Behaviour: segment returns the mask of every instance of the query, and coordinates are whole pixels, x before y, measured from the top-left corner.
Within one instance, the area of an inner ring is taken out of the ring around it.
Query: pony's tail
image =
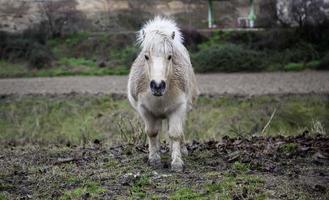
[[[183,38],[182,34],[175,21],[171,19],[159,16],[156,16],[154,19],[147,21],[140,31],[137,32],[137,44],[141,46],[144,46],[144,42],[147,38],[153,34],[162,34],[168,37],[171,37],[174,41],[175,42],[179,43],[183,43]]]

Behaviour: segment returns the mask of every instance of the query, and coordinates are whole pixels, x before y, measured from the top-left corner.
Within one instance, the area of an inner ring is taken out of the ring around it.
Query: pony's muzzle
[[[162,81],[158,82],[154,80],[153,79],[150,83],[150,87],[151,91],[154,96],[162,96],[164,93],[166,88],[166,84],[165,81],[161,80]]]

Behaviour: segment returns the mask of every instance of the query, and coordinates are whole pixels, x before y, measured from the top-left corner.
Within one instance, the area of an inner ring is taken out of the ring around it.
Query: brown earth
[[[170,171],[170,157],[167,144],[163,144],[161,149],[162,157],[162,167],[158,169],[152,168],[147,164],[147,146],[141,145],[122,145],[114,147],[103,145],[101,141],[95,140],[93,144],[82,146],[14,146],[9,144],[5,146],[0,154],[0,196],[10,199],[48,199],[52,198],[71,199],[124,199],[128,198],[133,199],[219,199],[329,199],[329,138],[321,135],[311,136],[305,133],[296,137],[254,137],[247,139],[236,138],[232,139],[226,137],[221,141],[211,141],[204,143],[193,142],[187,145],[190,154],[185,158],[186,167],[184,173],[174,173]]]
[[[281,94],[329,94],[329,71],[305,71],[303,72],[293,72],[251,73],[209,74],[197,75],[198,83],[202,94],[211,96],[222,95],[238,95],[245,96]],[[0,95],[17,94],[17,95],[34,94],[57,94],[80,93],[99,94],[97,93],[108,94],[126,94],[127,76],[106,76],[102,77],[66,77],[44,78],[26,78],[0,79]]]

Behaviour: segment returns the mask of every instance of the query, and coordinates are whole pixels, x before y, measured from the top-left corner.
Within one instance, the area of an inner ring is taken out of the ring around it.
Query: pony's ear
[[[146,36],[146,34],[144,28],[142,31],[142,36],[144,40]]]
[[[175,31],[174,30],[171,36],[173,40],[175,37]]]

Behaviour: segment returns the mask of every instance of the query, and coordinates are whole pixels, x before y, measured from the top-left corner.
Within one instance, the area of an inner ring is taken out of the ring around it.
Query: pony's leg
[[[183,166],[184,164],[182,159],[181,148],[184,136],[183,129],[185,121],[186,112],[186,108],[185,105],[181,105],[174,113],[169,116],[169,137],[171,141],[172,158],[171,169],[178,172],[183,170]]]
[[[188,155],[188,151],[186,146],[185,143],[185,137],[183,134],[183,137],[181,145],[181,152],[183,156],[187,156]]]
[[[158,166],[161,164],[161,160],[159,152],[159,134],[158,134],[161,127],[161,120],[154,118],[153,116],[146,112],[142,112],[142,117],[144,121],[145,125],[145,133],[146,131],[148,137],[149,151],[148,161],[151,166]]]
[[[183,138],[181,144],[181,154],[184,156],[188,156],[188,151],[185,145],[185,138],[183,134]],[[169,149],[171,153],[172,151],[172,140],[170,140],[169,143]]]

